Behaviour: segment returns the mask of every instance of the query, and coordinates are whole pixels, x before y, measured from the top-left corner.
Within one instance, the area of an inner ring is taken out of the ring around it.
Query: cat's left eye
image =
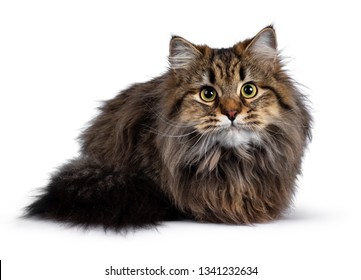
[[[258,88],[252,83],[247,83],[243,85],[241,89],[241,95],[245,98],[250,99],[248,98],[252,98],[256,96],[258,92]]]
[[[217,96],[217,94],[216,90],[212,87],[207,86],[207,87],[202,88],[201,92],[200,93],[200,97],[203,101],[207,102],[211,102],[215,100]]]

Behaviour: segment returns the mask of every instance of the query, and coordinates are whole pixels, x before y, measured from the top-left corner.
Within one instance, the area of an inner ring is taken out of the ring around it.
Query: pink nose
[[[231,111],[226,111],[225,113],[230,120],[233,121],[235,120],[236,116],[238,113],[238,111],[234,110],[229,110]]]

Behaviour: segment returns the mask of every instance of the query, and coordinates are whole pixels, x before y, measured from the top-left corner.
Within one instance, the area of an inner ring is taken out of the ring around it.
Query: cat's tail
[[[138,174],[130,175],[121,174],[121,172],[101,167],[84,159],[76,159],[63,166],[51,179],[49,184],[31,205],[26,208],[26,217],[37,217],[47,219],[53,219],[75,225],[81,225],[86,227],[92,225],[102,225],[106,228],[116,229],[121,229],[133,227],[145,227],[151,225],[155,225],[162,221],[169,220],[178,220],[185,217],[172,205],[169,199],[165,196],[153,182],[144,176]]]

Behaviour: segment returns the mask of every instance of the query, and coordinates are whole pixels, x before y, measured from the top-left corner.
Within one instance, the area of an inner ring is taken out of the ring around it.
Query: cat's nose
[[[230,111],[225,111],[224,114],[233,122],[235,119],[238,113],[238,111],[236,110],[228,110]]]
[[[227,116],[229,120],[233,122],[236,118],[237,114],[239,114],[241,110],[241,105],[238,101],[233,98],[228,97],[226,97],[220,100],[220,109],[221,113]]]

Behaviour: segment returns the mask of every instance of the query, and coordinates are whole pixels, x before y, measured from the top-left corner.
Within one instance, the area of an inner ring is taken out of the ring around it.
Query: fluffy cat
[[[246,224],[264,222],[278,218],[290,205],[294,194],[296,177],[300,173],[302,157],[310,136],[311,119],[304,97],[284,70],[277,49],[276,35],[273,27],[269,26],[260,31],[255,37],[243,41],[230,48],[213,49],[205,45],[195,45],[180,37],[175,36],[170,40],[169,70],[164,74],[148,82],[135,84],[104,104],[100,113],[81,135],[81,155],[62,166],[52,177],[49,184],[31,205],[27,207],[27,215],[81,225],[102,225],[106,228],[120,229],[153,225],[166,220],[193,219],[197,221],[236,224]]]

